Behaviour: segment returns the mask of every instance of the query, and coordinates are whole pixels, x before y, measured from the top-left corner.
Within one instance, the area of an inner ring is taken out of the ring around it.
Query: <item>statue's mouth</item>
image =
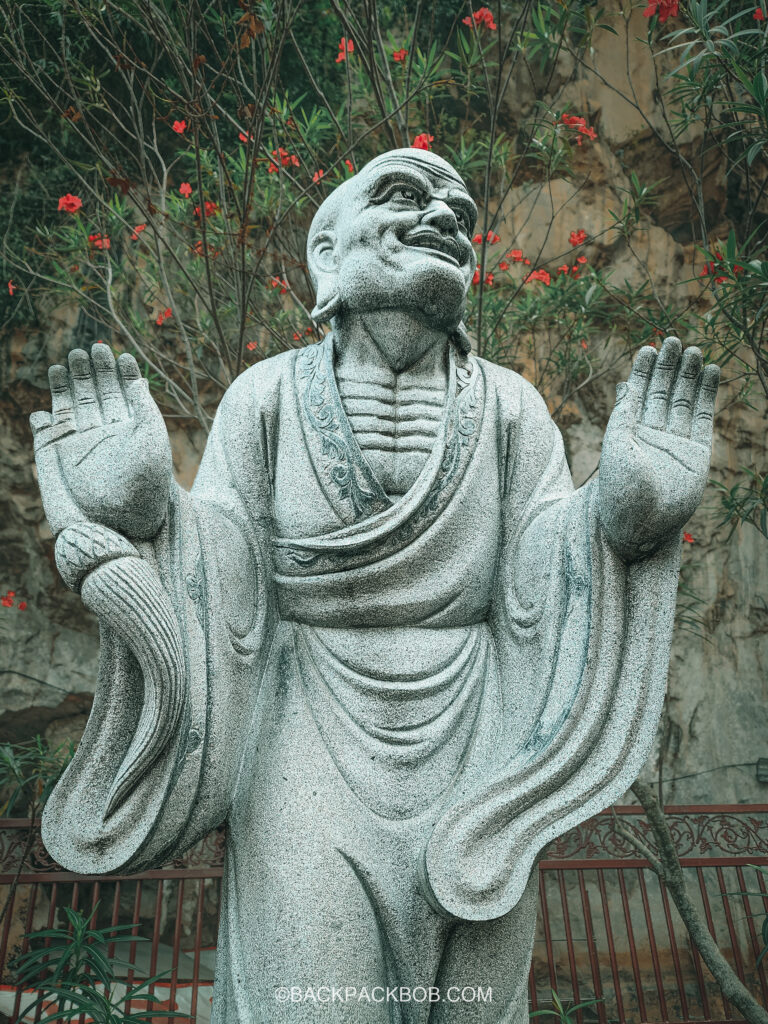
[[[462,248],[459,242],[452,237],[433,230],[421,228],[410,232],[403,239],[404,244],[411,246],[422,248],[441,258],[445,259],[458,267],[464,262]]]

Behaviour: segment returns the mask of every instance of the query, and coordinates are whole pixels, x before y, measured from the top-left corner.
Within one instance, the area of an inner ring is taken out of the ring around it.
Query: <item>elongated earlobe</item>
[[[328,322],[339,312],[341,305],[337,284],[336,237],[332,231],[323,231],[314,238],[308,255],[309,267],[316,289],[316,303],[311,315],[317,324]]]
[[[312,319],[318,324],[330,322],[333,317],[337,315],[341,308],[341,299],[336,288],[336,282],[335,275],[324,275],[318,278],[317,286],[316,303],[311,313]]]

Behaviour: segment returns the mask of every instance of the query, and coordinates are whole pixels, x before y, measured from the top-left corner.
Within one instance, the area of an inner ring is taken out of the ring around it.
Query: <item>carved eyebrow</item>
[[[370,189],[370,199],[374,202],[382,202],[381,194],[391,184],[403,183],[411,185],[427,195],[431,194],[431,185],[425,177],[416,171],[404,168],[400,168],[383,172],[375,178]]]

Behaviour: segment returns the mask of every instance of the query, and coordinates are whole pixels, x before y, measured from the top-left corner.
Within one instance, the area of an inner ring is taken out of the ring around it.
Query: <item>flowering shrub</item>
[[[328,192],[385,147],[405,146],[444,154],[467,180],[481,210],[474,240],[478,260],[465,319],[478,353],[524,371],[545,394],[556,417],[595,379],[638,349],[673,331],[732,368],[738,397],[768,396],[764,296],[768,281],[764,223],[768,97],[762,4],[736,12],[723,0],[704,5],[657,0],[637,6],[636,15],[647,29],[648,58],[657,66],[662,117],[649,126],[686,189],[697,260],[688,269],[692,290],[685,304],[661,292],[635,244],[664,200],[665,183],[640,180],[629,156],[613,155],[627,182],[615,184],[610,227],[572,222],[556,252],[543,228],[539,239],[520,248],[507,225],[513,198],[527,189],[545,205],[550,182],[588,183],[593,152],[601,145],[599,115],[576,105],[564,86],[552,86],[545,102],[539,77],[549,75],[562,55],[589,76],[593,33],[612,30],[617,16],[568,0],[546,0],[522,12],[509,3],[450,12],[392,13],[378,7],[287,2],[244,8],[238,19],[204,18],[196,0],[182,10],[151,0],[103,0],[99,5],[59,8],[61,23],[54,33],[42,32],[48,0],[18,6],[0,33],[0,52],[7,68],[6,112],[20,128],[41,135],[41,109],[46,111],[45,136],[68,181],[50,202],[43,224],[24,233],[26,248],[4,253],[7,300],[13,310],[54,292],[74,297],[97,323],[104,339],[138,356],[166,410],[196,418],[206,429],[225,386],[250,362],[319,337],[304,249],[307,225]],[[709,223],[705,159],[716,150],[729,170],[729,225]],[[637,265],[639,284],[613,274],[608,255],[620,243]],[[523,74],[536,101],[527,109],[509,109],[509,88]],[[184,31],[191,19],[202,28],[196,41]],[[34,52],[48,70],[41,76],[29,56]],[[155,28],[136,34],[131,18]]]

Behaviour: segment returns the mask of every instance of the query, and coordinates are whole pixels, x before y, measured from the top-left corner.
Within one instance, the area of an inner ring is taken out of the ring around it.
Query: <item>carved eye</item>
[[[408,202],[419,203],[421,198],[420,192],[416,189],[412,187],[403,186],[399,186],[392,193],[393,197]]]
[[[457,219],[459,225],[465,234],[469,234],[471,228],[469,215],[462,209],[454,209],[454,213]]]

